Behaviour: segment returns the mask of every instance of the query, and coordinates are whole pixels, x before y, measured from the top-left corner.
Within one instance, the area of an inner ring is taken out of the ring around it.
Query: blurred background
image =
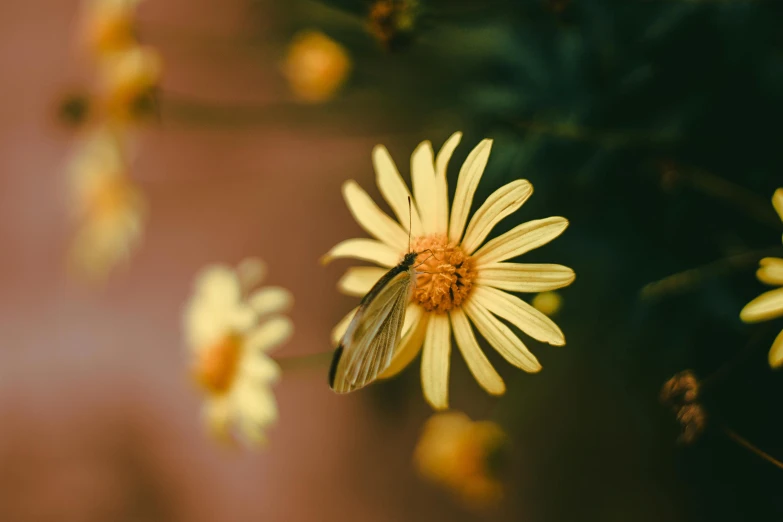
[[[783,458],[783,375],[768,368],[767,353],[782,324],[744,325],[738,311],[765,288],[753,276],[759,258],[782,255],[780,222],[770,198],[783,179],[783,31],[783,4],[774,1],[598,0],[398,0],[394,1],[146,0],[134,12],[134,35],[159,53],[163,72],[133,125],[130,176],[147,201],[142,243],[99,281],[74,275],[67,262],[75,233],[67,166],[94,115],[89,99],[95,72],[82,42],[86,4],[73,0],[10,0],[0,4],[0,245],[0,521],[487,520],[578,521],[783,520],[783,472],[727,436],[727,429],[777,458]],[[562,214],[572,223],[562,238],[526,256],[524,261],[563,263],[578,273],[555,318],[569,341],[562,349],[530,342],[545,370],[533,376],[514,370],[493,353],[488,354],[509,387],[500,400],[483,393],[458,355],[453,357],[451,407],[500,424],[512,443],[502,465],[506,493],[499,505],[473,510],[417,474],[410,457],[430,409],[421,396],[418,362],[394,379],[339,398],[327,388],[325,365],[287,371],[275,389],[281,415],[265,450],[249,451],[218,446],[204,431],[181,331],[181,315],[195,276],[204,265],[258,255],[269,264],[268,282],[293,291],[295,336],[277,355],[296,356],[330,351],[329,331],[357,300],[340,295],[334,286],[348,261],[323,268],[317,259],[343,238],[364,236],[344,206],[339,187],[352,177],[379,200],[370,158],[373,145],[385,143],[406,178],[410,152],[424,138],[437,147],[457,129],[466,133],[448,171],[452,191],[460,163],[481,138],[496,140],[478,199],[513,179],[528,178],[537,190],[527,205],[499,225],[497,234],[530,219]],[[680,425],[658,396],[667,379],[688,368],[702,380],[707,426],[693,444],[679,444]],[[645,286],[688,269],[686,275]]]

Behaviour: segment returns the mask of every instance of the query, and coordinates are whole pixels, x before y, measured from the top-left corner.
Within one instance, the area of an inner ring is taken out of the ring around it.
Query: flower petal
[[[202,417],[208,428],[211,435],[222,442],[230,442],[230,430],[233,410],[229,401],[223,398],[211,398],[204,403],[202,410]]]
[[[409,304],[406,311],[405,324],[403,328],[404,333],[399,345],[396,350],[390,365],[380,376],[380,378],[388,378],[397,374],[410,364],[419,352],[426,334],[429,321],[430,314],[425,314],[419,305]]]
[[[281,287],[264,287],[251,294],[248,299],[248,304],[255,312],[258,317],[262,317],[268,315],[288,311],[291,307],[293,303],[293,296],[288,290]]]
[[[435,180],[436,198],[434,202],[435,206],[435,219],[436,229],[445,235],[447,233],[449,216],[447,172],[448,164],[452,156],[455,149],[458,145],[462,136],[462,132],[456,132],[449,137],[443,145],[437,155],[435,161]]]
[[[471,207],[474,194],[487,163],[493,142],[489,138],[480,142],[470,153],[463,164],[460,171],[455,192],[449,224],[448,237],[450,242],[458,243],[462,237]]]
[[[783,288],[779,288],[762,294],[747,304],[740,313],[741,320],[747,323],[753,323],[772,319],[783,316]]]
[[[241,290],[238,278],[236,272],[227,266],[220,265],[216,265],[207,268],[198,275],[195,284],[196,292],[199,296],[207,299],[217,307],[225,305],[232,305],[240,300]]]
[[[386,147],[378,144],[373,151],[373,162],[376,175],[376,182],[381,193],[396,215],[399,222],[405,231],[412,229],[418,231],[422,230],[421,222],[417,208],[413,204],[409,207],[408,199],[411,195]]]
[[[439,232],[445,232],[436,229],[436,191],[433,148],[429,141],[423,141],[417,147],[411,157],[411,173],[414,196],[421,219],[422,230],[413,229],[412,234],[419,236],[427,235]]]
[[[781,219],[783,221],[783,188],[778,188],[773,195],[772,202],[773,206]]]
[[[503,380],[493,367],[477,343],[474,333],[464,312],[460,308],[456,308],[449,313],[456,342],[471,372],[481,386],[489,393],[493,395],[502,395],[506,389]]]
[[[407,249],[408,235],[399,224],[382,211],[365,191],[353,179],[343,183],[343,194],[350,211],[359,225],[369,234],[391,247],[400,251]]]
[[[466,313],[483,337],[509,362],[515,366],[533,374],[541,370],[541,365],[520,339],[504,324],[485,309],[477,304],[474,299],[470,299],[464,306]]]
[[[326,264],[334,259],[341,258],[353,258],[365,261],[373,262],[385,267],[390,268],[394,266],[399,262],[401,257],[400,250],[395,249],[382,242],[376,240],[361,238],[344,240],[335,246],[326,254],[321,259],[321,264]]]
[[[762,282],[766,284],[779,286],[783,284],[783,259],[777,258],[765,258],[760,261],[760,267],[756,273],[758,279]]]
[[[502,187],[489,196],[482,206],[474,214],[468,226],[461,245],[466,254],[472,254],[483,242],[497,223],[504,218],[520,208],[533,192],[533,186],[526,180],[516,180]]]
[[[575,278],[574,271],[570,268],[562,265],[552,264],[531,264],[502,262],[504,263],[492,263],[481,266],[475,284],[494,287],[500,289],[518,292],[529,292],[534,293],[554,290],[567,286],[573,282]]]
[[[338,324],[332,329],[331,336],[332,344],[335,348],[338,346],[356,312],[358,311],[358,307],[356,307],[343,317]]]
[[[248,378],[252,380],[257,384],[271,384],[278,380],[281,373],[281,369],[277,362],[264,354],[254,353],[249,353],[244,356],[240,364],[240,371],[243,378]]]
[[[260,259],[254,258],[247,258],[240,262],[237,268],[237,276],[243,291],[247,292],[256,287],[263,279],[266,273],[266,266]]]
[[[359,297],[366,295],[375,284],[387,271],[385,268],[373,267],[350,267],[338,282],[338,288],[343,294]]]
[[[290,319],[284,316],[273,316],[251,331],[246,338],[245,345],[248,350],[252,352],[269,352],[283,343],[290,337],[293,331],[293,325]]]
[[[432,314],[424,342],[421,370],[422,388],[426,400],[436,410],[448,409],[448,380],[450,360],[450,329],[448,317],[444,314]]]
[[[478,306],[486,308],[490,312],[510,322],[525,333],[538,340],[556,346],[561,346],[565,344],[565,337],[559,327],[547,316],[519,298],[503,291],[489,287],[475,286],[471,296]]]
[[[242,382],[236,391],[232,392],[231,397],[235,410],[239,413],[239,426],[242,434],[251,445],[263,445],[267,439],[264,428],[276,422],[278,415],[277,405],[273,393],[268,388],[255,385],[251,382]]]
[[[778,368],[783,366],[783,331],[781,331],[774,341],[769,353],[768,359],[769,363],[772,368]]]
[[[518,226],[487,243],[474,254],[478,266],[482,267],[487,264],[500,262],[523,254],[549,242],[561,234],[568,225],[568,221],[561,217],[551,217],[543,219],[531,221]]]

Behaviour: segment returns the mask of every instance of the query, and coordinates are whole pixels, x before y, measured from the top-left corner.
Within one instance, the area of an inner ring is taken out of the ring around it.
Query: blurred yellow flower
[[[465,504],[477,508],[484,508],[498,503],[503,498],[503,486],[493,470],[493,460],[497,459],[507,442],[506,436],[500,426],[493,422],[487,421],[473,422],[465,414],[458,412],[448,412],[433,415],[426,423],[414,453],[414,462],[420,474],[429,480],[447,488],[457,495]]]
[[[783,288],[778,288],[762,294],[747,304],[740,313],[741,319],[748,324],[783,317]],[[765,258],[760,261],[760,267],[757,272],[757,278],[763,283],[775,286],[783,286],[783,259],[777,258]],[[783,330],[774,341],[768,356],[770,367],[777,368],[783,366]],[[783,188],[778,188],[774,194],[772,200],[773,206],[783,221]]]
[[[280,368],[267,354],[288,339],[292,332],[292,323],[284,314],[292,305],[292,297],[287,290],[277,287],[257,288],[266,271],[261,261],[247,258],[235,269],[220,265],[206,267],[196,279],[194,291],[184,313],[184,334],[193,358],[192,375],[204,393],[206,400],[203,411],[204,418],[212,433],[221,440],[230,441],[235,430],[248,445],[255,446],[266,442],[265,429],[277,420],[277,407],[271,387],[279,378]]]
[[[488,160],[492,141],[484,140],[474,148],[461,168],[451,212],[449,208],[446,169],[452,154],[461,139],[461,133],[456,133],[446,141],[436,159],[429,141],[422,142],[413,153],[411,163],[413,192],[412,196],[385,147],[376,145],[373,156],[378,188],[398,218],[399,224],[383,212],[352,179],[343,185],[343,195],[355,219],[374,239],[350,239],[337,244],[324,258],[324,263],[335,258],[350,257],[376,263],[382,267],[351,267],[339,282],[339,289],[349,295],[364,296],[385,272],[400,261],[409,248],[408,230],[412,219],[412,250],[420,253],[421,270],[406,315],[402,339],[389,366],[381,377],[395,375],[410,363],[423,347],[421,378],[425,398],[436,409],[448,408],[448,382],[452,333],[471,371],[481,386],[491,394],[504,394],[506,385],[480,349],[471,325],[510,363],[528,372],[538,372],[542,365],[510,328],[499,319],[504,319],[537,340],[557,346],[566,344],[563,333],[553,321],[529,304],[508,292],[540,292],[568,286],[576,278],[572,269],[557,264],[522,264],[505,262],[547,243],[561,234],[569,223],[564,217],[553,217],[524,223],[484,244],[485,240],[497,223],[521,207],[534,190],[527,180],[516,180],[498,189],[477,209],[468,223],[473,197]],[[333,330],[333,342],[337,345],[353,315],[354,309]],[[408,202],[409,195],[412,202],[411,219]]]
[[[97,57],[102,58],[109,54],[128,49],[136,44],[135,27],[135,19],[136,9],[141,0],[85,0],[83,11],[83,40],[88,50]]]
[[[559,293],[552,291],[548,291],[537,294],[532,301],[532,305],[538,310],[548,316],[552,316],[558,313],[562,305],[562,298]]]
[[[313,103],[323,102],[332,98],[344,83],[351,69],[351,61],[345,48],[321,32],[313,31],[305,31],[296,35],[291,42],[283,67],[284,74],[294,95],[302,101]]]
[[[146,206],[141,193],[128,177],[128,166],[122,138],[116,132],[104,127],[93,132],[79,147],[69,167],[71,203],[74,216],[78,224],[78,229],[71,247],[71,263],[81,273],[93,278],[102,278],[117,264],[127,258],[131,251],[140,242]]]
[[[134,120],[151,113],[154,93],[160,82],[163,68],[162,61],[158,52],[152,48],[137,46],[108,56],[101,64],[99,70],[99,79],[98,90],[99,104],[105,115],[110,121],[122,123]]]

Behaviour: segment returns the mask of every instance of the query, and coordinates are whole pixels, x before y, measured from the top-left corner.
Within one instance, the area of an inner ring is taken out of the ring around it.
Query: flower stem
[[[681,137],[675,133],[641,131],[635,130],[603,130],[590,128],[567,122],[547,122],[527,120],[513,122],[515,126],[527,131],[581,142],[596,143],[609,147],[616,147],[632,145],[653,145],[670,144],[676,142]]]
[[[706,279],[723,275],[733,270],[744,268],[754,265],[761,259],[765,257],[783,255],[783,247],[772,247],[763,249],[749,251],[723,258],[701,266],[676,273],[645,285],[640,291],[640,298],[645,299],[659,298],[670,294],[684,292],[697,286]]]
[[[746,439],[742,437],[732,430],[724,426],[723,429],[727,436],[740,445],[744,447],[758,456],[782,470],[783,470],[783,463],[757,447]]]
[[[291,371],[315,368],[327,367],[331,361],[333,354],[332,350],[328,352],[321,352],[305,355],[281,357],[274,359],[280,366],[283,371]]]

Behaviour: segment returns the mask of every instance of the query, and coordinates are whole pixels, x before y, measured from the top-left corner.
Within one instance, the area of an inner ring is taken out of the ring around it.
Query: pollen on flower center
[[[193,368],[193,376],[197,383],[210,393],[217,395],[222,394],[229,390],[236,374],[242,345],[242,338],[234,334],[229,334],[217,343],[202,350]]]
[[[417,283],[413,295],[413,300],[429,312],[444,313],[454,308],[462,305],[469,296],[476,274],[474,261],[457,246],[450,245],[445,237],[437,235],[419,238],[415,240],[412,246],[413,251],[420,253],[417,259],[418,270]]]

